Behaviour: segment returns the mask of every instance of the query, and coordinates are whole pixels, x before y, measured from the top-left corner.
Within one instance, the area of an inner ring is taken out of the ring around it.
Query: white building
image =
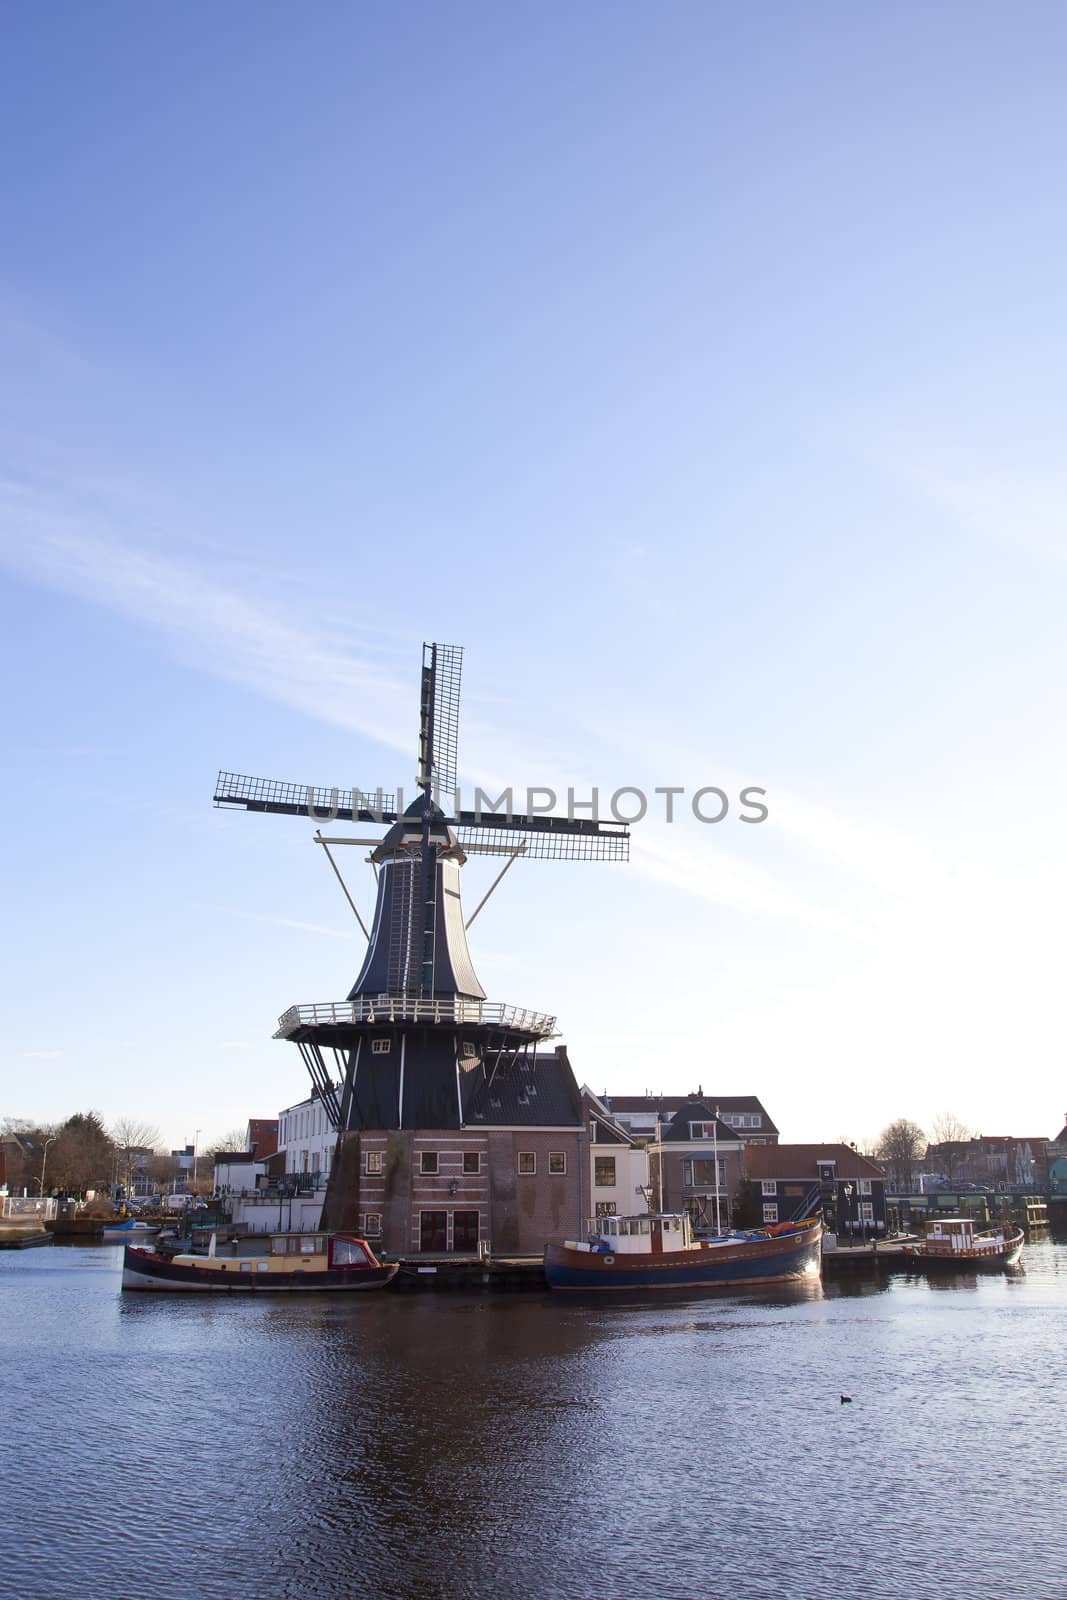
[[[337,1133],[330,1123],[323,1104],[316,1094],[279,1112],[278,1149],[285,1157],[284,1169],[287,1180],[301,1180],[301,1186],[308,1184],[325,1189],[336,1143]]]
[[[613,1117],[599,1098],[583,1085],[581,1094],[589,1140],[589,1204],[587,1220],[594,1220],[605,1215],[633,1215],[648,1212],[648,1154]]]

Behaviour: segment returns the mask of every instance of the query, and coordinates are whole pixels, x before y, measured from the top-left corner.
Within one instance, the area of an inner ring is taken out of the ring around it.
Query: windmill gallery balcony
[[[423,998],[409,994],[384,994],[377,996],[362,995],[346,1001],[292,1006],[281,1016],[274,1038],[297,1040],[311,1032],[334,1029],[341,1035],[347,1030],[413,1023],[427,1026],[454,1027],[478,1027],[501,1033],[542,1040],[553,1037],[556,1030],[556,1016],[518,1007],[457,996]]]

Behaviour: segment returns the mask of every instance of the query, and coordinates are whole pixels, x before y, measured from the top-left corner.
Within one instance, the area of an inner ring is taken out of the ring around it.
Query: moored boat
[[[153,1225],[130,1217],[119,1223],[106,1224],[101,1228],[100,1237],[103,1243],[123,1242],[132,1243],[156,1238],[160,1230],[158,1225]]]
[[[902,1246],[906,1255],[933,1267],[995,1268],[1012,1266],[1018,1263],[1025,1238],[1024,1229],[1010,1223],[999,1223],[986,1227],[976,1226],[973,1218],[939,1217],[926,1221],[923,1240]]]
[[[600,1218],[590,1225],[590,1239],[545,1246],[545,1276],[550,1288],[566,1290],[640,1290],[739,1286],[818,1278],[821,1268],[822,1223],[819,1218],[696,1240],[688,1215],[649,1214],[637,1216]]]
[[[167,1255],[128,1244],[124,1250],[122,1290],[215,1292],[219,1293],[349,1291],[383,1288],[397,1274],[397,1264],[380,1264],[365,1241],[353,1235],[342,1234],[282,1232],[266,1236],[267,1250],[260,1256],[220,1256],[214,1252],[214,1240],[207,1255],[181,1254]]]

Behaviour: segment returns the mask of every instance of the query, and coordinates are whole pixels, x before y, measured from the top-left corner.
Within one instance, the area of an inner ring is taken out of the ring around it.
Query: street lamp
[[[45,1191],[44,1185],[48,1150],[51,1143],[58,1137],[54,1135],[49,1137],[45,1140],[42,1159],[42,1165],[40,1181],[40,1192],[43,1199]]]
[[[854,1243],[854,1237],[855,1231],[852,1223],[851,1212],[851,1203],[854,1190],[851,1183],[846,1182],[842,1187],[842,1192],[845,1198],[846,1204],[846,1216],[845,1220],[847,1229],[850,1233],[850,1243]]]

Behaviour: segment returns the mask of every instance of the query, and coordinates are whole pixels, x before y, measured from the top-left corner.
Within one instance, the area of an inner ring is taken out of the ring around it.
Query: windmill
[[[377,877],[377,898],[363,965],[345,1001],[293,1006],[282,1015],[275,1037],[297,1042],[314,1086],[339,1137],[323,1217],[323,1226],[349,1226],[344,1193],[354,1166],[345,1160],[345,1140],[365,1129],[457,1128],[484,1114],[497,1075],[519,1069],[522,1055],[556,1034],[554,1016],[487,1000],[468,951],[460,894],[459,872],[470,853],[507,856],[496,883],[517,859],[628,860],[629,834],[625,824],[588,818],[478,810],[445,814],[439,799],[455,795],[462,648],[437,643],[424,646],[420,686],[417,798],[402,810],[397,795],[312,787],[220,771],[213,800],[220,808],[385,826],[385,836],[328,839],[318,829],[315,842],[369,846]]]

